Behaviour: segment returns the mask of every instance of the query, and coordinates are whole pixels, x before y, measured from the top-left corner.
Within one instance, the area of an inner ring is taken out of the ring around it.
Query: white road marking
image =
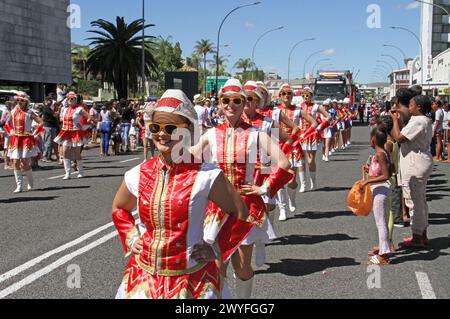
[[[77,250],[72,253],[68,254],[49,265],[32,274],[28,276],[22,280],[0,291],[0,299],[4,298],[9,295],[30,284],[38,279],[70,261],[76,257],[89,251],[117,236],[117,232],[114,231],[84,247]]]
[[[423,299],[437,299],[429,279],[427,274],[423,272],[415,272],[416,276],[421,292]]]
[[[141,159],[139,158],[132,158],[134,159],[123,160],[125,161],[121,161],[118,163],[125,163],[135,161]]]
[[[109,228],[113,226],[113,223],[111,222],[92,231],[76,239],[53,250],[48,252],[25,263],[1,275],[0,276],[0,283],[10,278],[15,276],[32,267],[46,259],[52,256],[70,248],[81,243],[86,240]],[[137,212],[133,212],[133,216],[137,216]]]

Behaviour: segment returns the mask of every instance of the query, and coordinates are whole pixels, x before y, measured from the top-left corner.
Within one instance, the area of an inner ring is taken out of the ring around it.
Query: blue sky
[[[319,65],[331,63],[338,69],[361,69],[357,81],[366,82],[381,78],[372,76],[377,59],[385,59],[395,66],[395,61],[380,56],[380,54],[390,54],[402,62],[402,55],[394,48],[382,48],[383,43],[394,44],[402,48],[410,58],[419,55],[419,45],[412,35],[400,30],[391,30],[388,26],[395,25],[405,27],[420,34],[420,7],[411,6],[412,0],[262,0],[260,5],[239,10],[229,17],[222,30],[221,43],[230,45],[221,49],[221,55],[228,56],[228,71],[234,73],[233,65],[240,58],[250,58],[253,46],[257,38],[266,31],[284,25],[284,30],[272,33],[263,38],[256,49],[255,63],[265,70],[279,73],[282,77],[287,77],[287,63],[289,51],[295,43],[305,38],[316,37],[317,40],[300,45],[294,52],[291,67],[291,78],[300,77],[303,71],[304,60],[312,53],[324,49],[334,48],[335,53],[329,57],[317,55],[312,58],[306,67],[309,72],[317,61],[330,57],[330,62],[319,63]],[[216,43],[219,24],[227,12],[239,5],[253,2],[246,0],[210,1],[202,0],[173,0],[169,1],[153,0],[146,0],[146,21],[155,24],[147,33],[165,38],[170,36],[181,44],[184,57],[191,54],[197,40],[204,38]],[[130,21],[141,17],[141,0],[72,0],[72,4],[78,4],[81,8],[81,28],[72,30],[72,41],[81,44],[89,44],[85,39],[89,37],[90,22],[97,19],[114,20],[116,16],[123,16]],[[381,8],[381,28],[367,28],[367,6],[375,4]]]

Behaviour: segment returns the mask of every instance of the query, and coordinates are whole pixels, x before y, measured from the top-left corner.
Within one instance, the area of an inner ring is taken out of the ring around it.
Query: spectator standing
[[[416,95],[410,102],[409,110],[411,118],[406,126],[400,129],[401,124],[401,119],[397,111],[390,112],[393,122],[392,137],[401,145],[400,154],[400,165],[403,193],[407,207],[410,209],[412,236],[408,238],[399,245],[403,248],[424,248],[428,243],[427,231],[428,225],[428,207],[426,197],[426,187],[428,179],[432,173],[433,161],[429,147],[432,137],[432,123],[429,117],[431,110],[431,101],[427,96],[421,95]]]
[[[443,124],[443,130],[444,142],[446,147],[447,155],[447,163],[450,163],[450,106],[448,102],[444,104],[443,109],[444,113]]]
[[[443,137],[443,129],[444,115],[444,111],[442,107],[442,103],[441,101],[437,101],[435,105],[436,105],[434,120],[433,131],[433,136],[435,147],[435,155],[434,160],[438,161],[442,161],[443,159],[443,145],[442,141]]]
[[[98,133],[99,123],[99,118],[100,118],[99,114],[97,110],[97,104],[95,103],[94,102],[89,112],[90,115],[92,120],[92,127],[91,125],[92,134],[91,143],[97,144]]]
[[[53,144],[54,144],[54,140],[57,135],[58,123],[58,115],[52,107],[53,101],[50,97],[46,97],[44,101],[44,105],[42,109],[42,117],[44,129],[45,130],[44,135],[44,152],[42,160],[44,162],[48,162],[52,160],[52,152],[55,148]],[[58,157],[58,153],[54,154]]]
[[[102,108],[100,115],[101,120],[100,129],[102,145],[101,150],[101,155],[104,156],[109,156],[109,146],[111,137],[112,125],[112,120],[111,111],[109,111],[106,105],[102,107]]]
[[[133,109],[133,104],[130,103],[123,111],[122,115],[121,124],[121,134],[122,145],[125,149],[125,153],[130,151],[129,142],[129,136],[132,118],[133,119],[135,116]]]

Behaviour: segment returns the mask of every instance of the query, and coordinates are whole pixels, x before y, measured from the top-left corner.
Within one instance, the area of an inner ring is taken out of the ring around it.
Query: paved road
[[[436,165],[428,187],[430,211],[430,250],[399,254],[392,265],[381,268],[378,282],[368,273],[366,252],[377,242],[377,233],[373,217],[359,218],[352,216],[345,205],[347,192],[360,173],[360,165],[370,155],[367,127],[356,127],[354,131],[353,146],[348,150],[340,153],[329,163],[319,162],[319,190],[299,195],[297,199],[298,210],[284,223],[275,222],[280,237],[267,248],[267,264],[256,272],[254,298],[422,298],[427,297],[450,298],[448,275],[450,268],[450,208],[449,165]],[[0,212],[1,224],[0,239],[2,255],[0,262],[0,297],[13,298],[113,298],[120,282],[127,262],[111,223],[110,208],[113,197],[126,171],[141,161],[141,153],[104,159],[98,158],[98,149],[85,152],[86,178],[81,180],[49,179],[63,174],[62,168],[52,164],[47,165],[46,169],[35,173],[37,191],[12,196],[13,182],[12,171],[0,171]],[[82,288],[73,288],[72,275],[80,269]],[[395,229],[396,243],[409,234],[409,229]],[[380,284],[380,288],[368,289],[368,277],[370,282]]]

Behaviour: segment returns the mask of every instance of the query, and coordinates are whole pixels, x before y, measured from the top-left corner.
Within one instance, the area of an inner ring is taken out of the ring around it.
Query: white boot
[[[34,185],[34,181],[32,173],[32,170],[28,170],[30,171],[26,171],[25,173],[27,177],[28,185],[27,190],[30,191],[33,189]]]
[[[236,295],[237,299],[250,299],[253,287],[254,278],[253,276],[250,280],[244,281],[240,280],[235,274],[236,288]]]
[[[294,213],[296,210],[296,204],[295,200],[296,194],[296,189],[292,189],[292,188],[286,186],[287,193],[288,195],[289,209],[291,213]]]
[[[68,159],[64,159],[64,166],[66,174],[65,175],[63,179],[64,180],[69,180],[71,177],[71,161]]]
[[[14,173],[17,187],[14,193],[19,193],[23,192],[23,176],[22,171],[18,171],[14,170]]]
[[[316,190],[317,188],[316,176],[316,172],[310,172],[310,176],[311,190]]]
[[[287,218],[286,213],[287,196],[285,187],[281,189],[280,189],[277,194],[278,194],[278,199],[279,205],[278,203],[279,209],[279,221],[286,221]]]
[[[261,267],[265,264],[266,260],[266,255],[265,244],[261,242],[256,242],[255,245],[255,259],[254,259],[256,267],[260,268]]]
[[[83,164],[82,160],[78,160],[77,162],[78,174],[77,178],[83,178],[84,176],[84,171]]]
[[[300,188],[299,192],[302,193],[306,192],[306,173],[304,172],[299,171],[300,184]]]

